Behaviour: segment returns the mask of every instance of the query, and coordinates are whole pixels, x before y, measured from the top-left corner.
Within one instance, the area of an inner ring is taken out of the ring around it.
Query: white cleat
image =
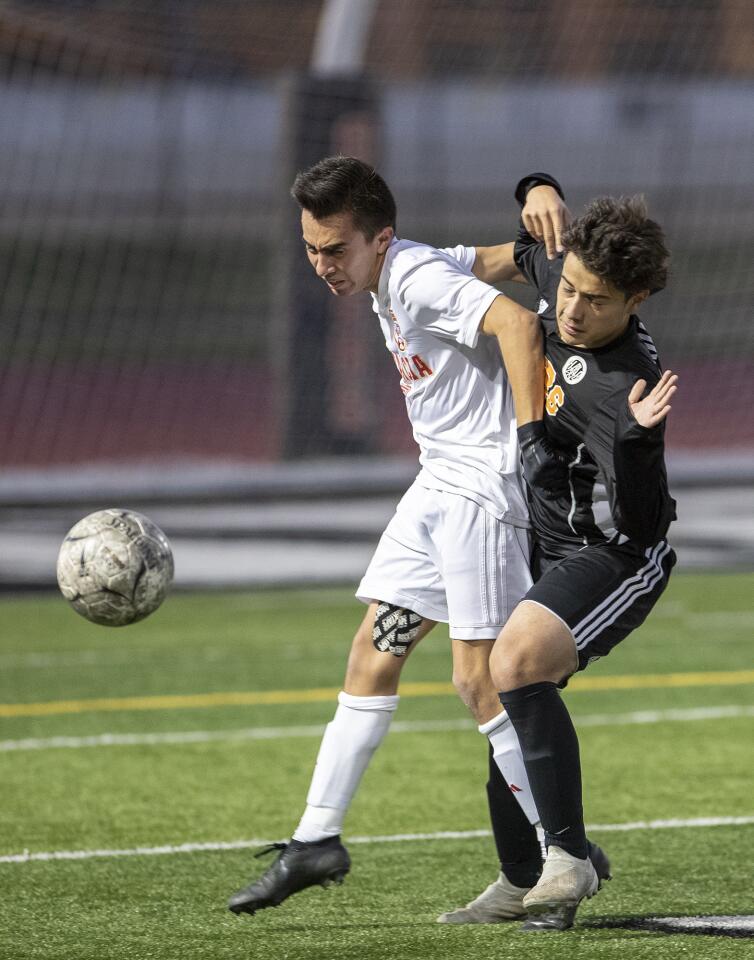
[[[522,929],[526,931],[565,930],[572,926],[576,911],[581,901],[594,895],[600,887],[600,881],[591,860],[577,858],[556,846],[550,846],[539,882],[523,897],[523,905],[529,917]]]
[[[526,910],[523,905],[523,899],[530,888],[520,888],[509,882],[501,871],[497,880],[491,884],[478,896],[464,907],[444,913],[437,918],[437,923],[460,924],[470,924],[497,923],[519,919],[526,917]]]

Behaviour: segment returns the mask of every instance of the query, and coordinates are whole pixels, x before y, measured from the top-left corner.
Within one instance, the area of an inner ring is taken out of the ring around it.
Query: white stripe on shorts
[[[603,630],[614,622],[637,598],[650,592],[664,575],[661,562],[671,549],[666,540],[659,543],[645,551],[648,561],[637,573],[625,581],[573,628],[577,649],[581,649]]]
[[[479,585],[482,614],[485,624],[501,623],[497,585],[497,574],[501,567],[501,559],[499,555],[500,524],[484,510],[480,534],[479,553],[480,557],[479,572]]]

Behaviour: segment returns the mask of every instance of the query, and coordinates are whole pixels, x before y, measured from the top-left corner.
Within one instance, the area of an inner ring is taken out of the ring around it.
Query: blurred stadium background
[[[667,366],[681,374],[681,388],[669,428],[670,468],[681,509],[674,539],[685,567],[754,567],[754,331],[751,307],[754,288],[754,10],[747,0],[193,0],[6,0],[0,7],[0,310],[0,588],[52,586],[57,545],[67,529],[88,509],[117,505],[141,508],[162,525],[175,545],[178,585],[356,581],[399,494],[415,473],[416,457],[394,371],[367,301],[335,302],[307,272],[288,188],[296,170],[329,153],[354,153],[377,165],[398,196],[400,235],[440,244],[497,242],[512,238],[517,216],[510,192],[522,174],[544,168],[563,180],[572,210],[597,193],[643,192],[668,234],[674,256],[672,286],[642,311]]]

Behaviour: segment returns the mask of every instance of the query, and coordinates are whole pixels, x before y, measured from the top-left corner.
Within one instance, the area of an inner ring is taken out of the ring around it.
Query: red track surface
[[[280,440],[274,401],[277,385],[267,367],[247,364],[213,368],[211,364],[183,365],[100,365],[95,367],[54,364],[47,367],[38,363],[33,366],[17,367],[0,375],[0,461],[6,466],[31,467],[102,461],[193,458],[201,459],[274,460],[279,456]],[[754,368],[747,359],[677,361],[668,364],[682,378],[668,429],[669,446],[676,449],[754,450]],[[397,454],[414,450],[395,371],[387,369],[378,381],[377,409],[381,412],[376,430],[378,452]]]

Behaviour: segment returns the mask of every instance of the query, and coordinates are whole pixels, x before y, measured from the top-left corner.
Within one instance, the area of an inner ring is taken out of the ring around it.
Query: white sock
[[[544,833],[532,794],[518,738],[514,728],[506,712],[502,711],[498,716],[478,727],[479,731],[487,737],[492,746],[494,758],[499,769],[530,823],[535,827],[544,859],[546,852],[544,841]]]
[[[292,837],[303,842],[315,842],[340,833],[349,806],[372,756],[387,732],[399,699],[398,695],[390,696],[360,697],[341,692],[337,695],[339,704],[332,722],[327,725],[321,744],[307,799],[307,807]]]

